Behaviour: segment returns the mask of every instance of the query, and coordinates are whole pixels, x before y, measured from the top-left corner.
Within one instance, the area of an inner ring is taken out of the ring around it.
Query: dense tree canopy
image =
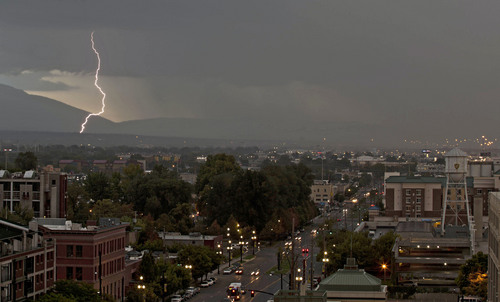
[[[316,209],[310,198],[310,188],[313,178],[310,170],[302,164],[286,166],[268,165],[260,171],[242,170],[236,166],[234,157],[225,155],[216,155],[207,159],[206,165],[202,166],[197,181],[197,188],[199,192],[198,209],[206,219],[207,226],[212,225],[215,220],[220,225],[225,225],[232,215],[240,225],[255,228],[258,233],[265,230],[264,234],[270,238],[284,236],[291,231],[292,220],[296,225],[303,224],[314,216]],[[271,227],[273,219],[281,220],[283,228]]]
[[[16,167],[22,171],[33,170],[37,168],[38,159],[37,158],[33,152],[27,151],[29,152],[20,152],[15,160]]]

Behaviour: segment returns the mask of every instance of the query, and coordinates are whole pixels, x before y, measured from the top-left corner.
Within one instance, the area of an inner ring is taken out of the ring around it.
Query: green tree
[[[46,300],[42,297],[41,301],[55,301],[56,298],[60,298],[62,299],[57,301],[66,301],[87,302],[110,301],[114,301],[114,299],[108,295],[104,295],[101,297],[91,284],[83,282],[79,282],[72,280],[66,280],[62,279],[55,282],[55,286],[52,292],[45,298]]]
[[[485,298],[485,293],[483,290],[484,285],[480,284],[482,283],[487,282],[488,258],[487,255],[481,252],[479,252],[467,260],[465,264],[460,267],[459,275],[455,281],[459,287],[462,293],[465,293],[471,295],[476,295]]]
[[[15,160],[15,163],[18,168],[23,171],[31,170],[35,170],[37,168],[38,160],[34,153],[29,151],[27,152],[20,152]]]
[[[213,262],[217,259],[215,256],[215,252],[210,250],[207,246],[189,245],[185,245],[178,253],[178,263],[183,266],[188,265],[192,265],[191,272],[192,276],[195,280],[209,273],[213,268],[217,266],[217,263]]]
[[[79,204],[82,202],[86,202],[88,199],[88,195],[84,188],[80,183],[76,182],[72,182],[68,184],[68,185],[66,193],[67,193],[67,205],[68,209],[67,211],[68,219],[73,220],[74,220],[75,213]]]
[[[92,173],[88,175],[84,182],[84,187],[87,192],[89,196],[94,202],[99,200],[108,199],[110,195],[109,184],[109,179],[107,175],[102,172],[98,172],[96,173]]]

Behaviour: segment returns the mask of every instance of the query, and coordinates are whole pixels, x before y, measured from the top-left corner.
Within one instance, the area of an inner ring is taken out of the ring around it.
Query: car
[[[210,277],[209,279],[213,281],[213,283],[216,283],[217,279],[216,277]]]
[[[208,286],[212,286],[214,283],[214,281],[210,279],[207,279],[206,282],[210,285]]]
[[[223,274],[231,274],[233,272],[232,268],[229,267],[223,270]]]
[[[171,298],[171,300],[169,301],[174,302],[182,302],[183,300],[183,298],[179,295],[175,294],[177,295],[172,295]]]
[[[238,267],[238,268],[235,272],[235,274],[242,275],[244,270],[242,266]]]
[[[186,290],[186,292],[191,294],[191,297],[196,295],[200,292],[200,288],[196,287],[188,287]]]
[[[255,270],[251,272],[251,276],[258,276],[260,273],[260,269],[256,269],[258,270]]]
[[[200,283],[200,287],[204,288],[208,288],[210,285],[207,281],[203,281]]]

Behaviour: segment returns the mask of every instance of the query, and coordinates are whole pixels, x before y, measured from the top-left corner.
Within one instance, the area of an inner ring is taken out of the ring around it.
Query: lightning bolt
[[[96,50],[94,41],[93,37],[94,33],[93,31],[91,34],[91,42],[92,48],[98,60],[98,63],[97,68],[95,74],[95,79],[94,84],[98,90],[99,90],[102,95],[102,101],[101,99],[102,106],[101,111],[97,113],[92,113],[88,115],[85,119],[85,121],[81,126],[81,128],[80,133],[81,133],[85,130],[85,126],[91,116],[99,116],[103,113],[104,113],[105,106],[105,102],[106,94],[98,84],[98,78],[101,65],[101,62],[99,52]]]

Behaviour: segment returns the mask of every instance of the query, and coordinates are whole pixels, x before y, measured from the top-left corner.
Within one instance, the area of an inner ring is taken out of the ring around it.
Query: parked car
[[[216,283],[217,279],[216,277],[210,277],[209,279],[213,281],[213,283]]]
[[[196,287],[188,287],[186,290],[186,292],[190,292],[191,294],[191,296],[195,296],[196,295],[200,292],[200,288]]]
[[[174,302],[182,302],[183,300],[182,296],[175,294],[177,295],[172,295],[171,298],[171,300],[169,301]]]
[[[200,287],[205,288],[209,287],[211,285],[206,281],[204,281],[200,283]]]
[[[208,286],[212,286],[214,283],[214,281],[210,279],[207,279],[206,282],[210,285]]]
[[[234,270],[230,267],[227,268],[223,270],[223,274],[231,274],[233,271]]]

